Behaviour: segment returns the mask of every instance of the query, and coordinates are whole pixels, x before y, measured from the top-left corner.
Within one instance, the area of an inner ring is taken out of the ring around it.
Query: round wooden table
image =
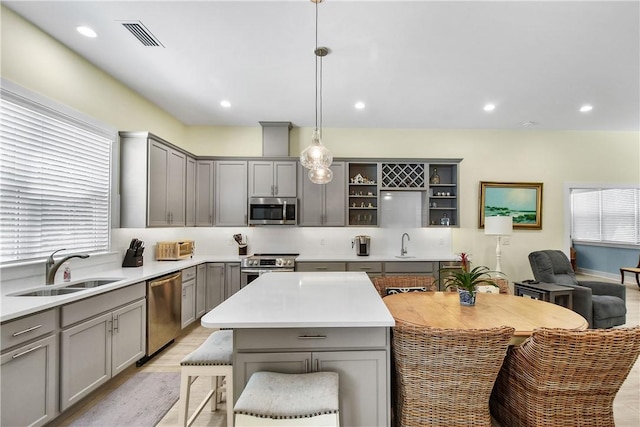
[[[514,327],[515,331],[511,344],[518,344],[531,335],[535,328],[544,327],[583,330],[588,328],[588,322],[580,315],[564,307],[543,301],[506,294],[478,293],[475,306],[460,306],[458,292],[410,292],[385,296],[383,300],[393,317],[397,320],[418,325],[455,329],[476,329],[497,327],[504,325]]]

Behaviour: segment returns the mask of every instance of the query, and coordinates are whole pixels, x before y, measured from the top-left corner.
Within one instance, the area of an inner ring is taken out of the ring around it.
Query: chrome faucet
[[[407,232],[403,233],[401,240],[401,256],[403,256],[407,254],[407,250],[405,247],[405,241],[404,239],[406,235],[408,241],[410,241],[410,237]]]
[[[53,252],[47,259],[45,266],[46,285],[50,285],[54,284],[55,276],[57,271],[62,264],[68,260],[72,258],[80,258],[84,259],[89,258],[89,254],[79,254],[67,256],[56,262],[52,256],[58,252],[66,249],[60,249]]]

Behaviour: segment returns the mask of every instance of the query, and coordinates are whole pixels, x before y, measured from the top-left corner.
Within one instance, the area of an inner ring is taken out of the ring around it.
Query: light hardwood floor
[[[179,363],[181,359],[200,345],[209,335],[213,331],[195,323],[183,331],[174,344],[169,347],[142,367],[131,367],[110,381],[107,385],[86,398],[62,416],[53,421],[51,425],[60,426],[67,426],[75,419],[136,373],[140,371],[180,371]],[[614,405],[614,413],[616,425],[620,427],[640,427],[640,358],[615,398]],[[627,326],[633,326],[640,325],[640,290],[634,281],[626,281],[625,285],[627,290]],[[199,427],[203,426],[220,427],[226,426],[226,415],[224,407],[213,413],[205,408],[193,425]],[[192,388],[191,413],[209,389],[210,382],[206,378],[195,382]],[[157,426],[163,427],[178,426],[178,411],[176,403]]]

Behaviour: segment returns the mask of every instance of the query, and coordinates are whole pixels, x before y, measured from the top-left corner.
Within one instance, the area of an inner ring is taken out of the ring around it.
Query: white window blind
[[[640,245],[640,188],[590,188],[588,189],[572,189],[571,194],[571,215],[572,225],[571,229],[572,241],[595,242],[634,245]]]
[[[26,103],[15,102],[3,94],[0,106],[0,262],[18,261],[44,257],[58,249],[66,249],[66,253],[107,251],[109,246],[110,185],[111,156],[113,139],[92,131],[91,127],[75,119],[52,111],[50,115],[46,108],[32,108]]]

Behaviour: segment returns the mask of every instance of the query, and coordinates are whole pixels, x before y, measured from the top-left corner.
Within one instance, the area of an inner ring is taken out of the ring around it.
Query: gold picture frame
[[[506,182],[492,182],[480,181],[479,214],[479,228],[484,228],[485,221],[485,216],[508,215],[513,217],[513,229],[542,229],[542,197],[543,183],[538,183],[526,182],[520,183]]]

